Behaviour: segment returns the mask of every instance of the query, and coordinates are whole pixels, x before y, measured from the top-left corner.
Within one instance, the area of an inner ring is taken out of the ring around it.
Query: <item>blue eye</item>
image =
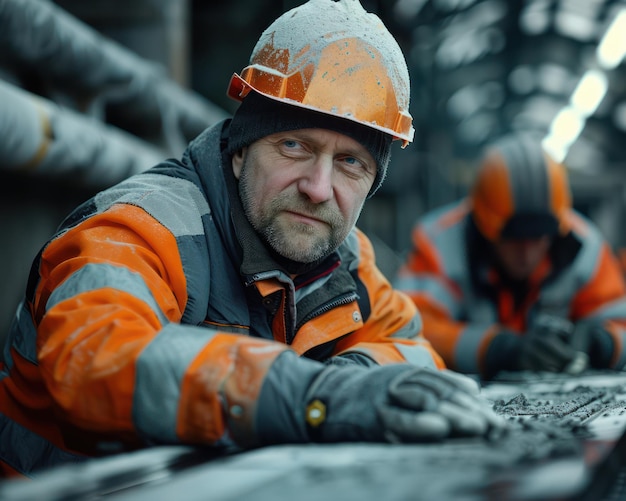
[[[348,167],[352,169],[366,169],[365,165],[359,158],[351,156],[346,156],[341,158],[342,163]]]

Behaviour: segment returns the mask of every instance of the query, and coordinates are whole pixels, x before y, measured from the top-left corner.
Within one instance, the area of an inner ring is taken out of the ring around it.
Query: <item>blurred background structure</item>
[[[0,337],[4,334],[24,287],[31,260],[68,211],[96,191],[155,164],[160,158],[180,156],[187,142],[206,127],[230,115],[237,105],[224,94],[231,74],[242,69],[261,32],[281,13],[304,2],[297,0],[56,0],[0,0],[0,229],[3,244],[0,248]],[[365,9],[378,14],[397,38],[407,57],[413,88],[411,107],[416,131],[415,142],[403,151],[396,143],[389,175],[383,188],[366,206],[359,224],[373,239],[382,271],[391,276],[408,248],[412,224],[422,212],[465,195],[481,147],[498,136],[519,129],[544,137],[547,148],[570,168],[575,205],[601,227],[617,252],[625,247],[626,179],[626,0],[361,0]]]

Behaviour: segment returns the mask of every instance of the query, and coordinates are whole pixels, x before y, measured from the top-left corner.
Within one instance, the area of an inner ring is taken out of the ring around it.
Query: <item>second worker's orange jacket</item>
[[[616,258],[594,224],[573,209],[567,215],[571,233],[556,238],[548,255],[532,274],[523,290],[512,287],[493,264],[490,254],[489,242],[481,236],[471,218],[467,201],[462,200],[429,212],[417,221],[412,234],[413,245],[406,262],[399,271],[394,286],[408,294],[417,306],[423,319],[425,336],[452,370],[480,375],[491,374],[493,369],[487,366],[486,356],[494,336],[504,329],[523,335],[542,314],[567,319],[574,323],[584,320],[600,322],[612,338],[613,354],[609,367],[621,369],[626,363],[626,285]]]

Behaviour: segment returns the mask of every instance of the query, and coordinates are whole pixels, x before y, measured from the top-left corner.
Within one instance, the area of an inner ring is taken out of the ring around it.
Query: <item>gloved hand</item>
[[[579,344],[574,344],[574,325],[566,319],[550,316],[543,316],[523,335],[519,335],[513,332],[503,329],[493,340],[488,351],[486,360],[487,378],[502,370],[562,372],[572,374],[578,374],[584,371],[589,365],[589,358],[584,347]]]
[[[575,324],[572,335],[572,345],[575,349],[588,353],[590,365],[594,368],[601,369],[610,367],[614,349],[614,342],[612,336],[605,328],[602,322],[591,320],[582,320]]]
[[[554,317],[545,317],[539,322],[523,337],[516,363],[518,370],[561,372],[577,374],[585,370],[588,366],[589,361],[585,351],[581,351],[572,345],[573,325],[567,320]]]
[[[574,326],[569,320],[553,316],[541,316],[522,339],[522,343],[517,360],[518,370],[561,372],[572,374],[582,373],[589,365],[589,359],[585,349],[580,346],[574,346],[573,342]]]
[[[494,428],[502,427],[503,423],[478,397],[480,388],[473,380],[461,374],[450,371],[435,371],[428,369],[415,369],[397,375],[391,382],[388,389],[389,401],[378,409],[387,440],[394,442],[409,442],[435,440],[451,436],[467,436],[484,435]]]
[[[407,364],[398,364],[366,368],[357,366],[327,366],[294,356],[287,351],[274,362],[261,390],[256,421],[257,435],[262,443],[370,441],[410,442],[436,440],[452,436],[485,436],[492,430],[504,428],[504,420],[493,412],[490,405],[478,396],[478,384],[466,376],[446,371],[415,367]]]

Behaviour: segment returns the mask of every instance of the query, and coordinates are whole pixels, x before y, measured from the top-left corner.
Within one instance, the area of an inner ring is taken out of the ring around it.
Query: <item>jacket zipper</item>
[[[297,324],[294,332],[294,336],[303,325],[314,318],[319,316],[337,307],[345,305],[355,301],[359,297],[355,292],[351,292],[343,295],[321,306],[309,314],[305,317]]]

